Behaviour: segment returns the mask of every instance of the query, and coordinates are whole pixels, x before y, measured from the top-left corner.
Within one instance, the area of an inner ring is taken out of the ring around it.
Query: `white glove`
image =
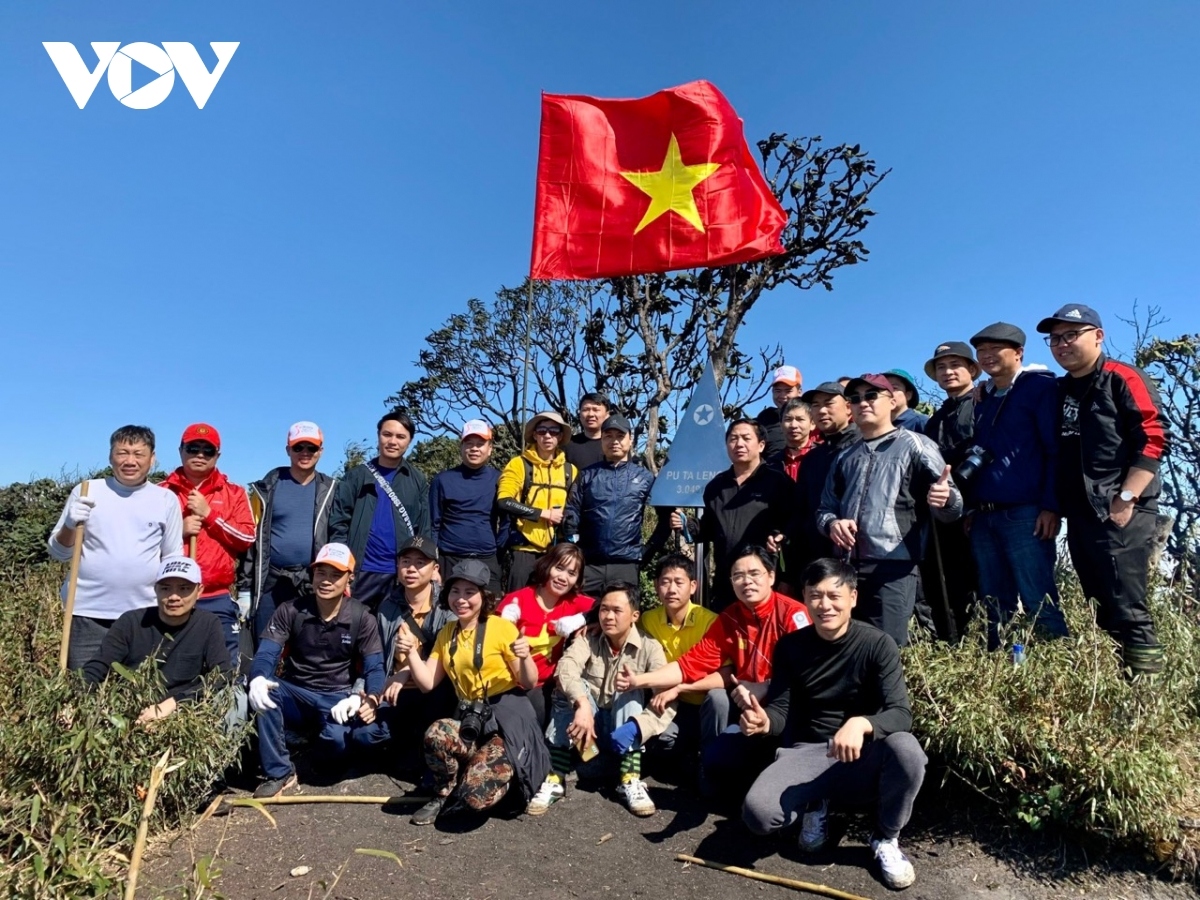
[[[243,621],[248,620],[251,604],[251,595],[249,591],[236,593],[236,602],[239,612],[239,616]]]
[[[90,497],[77,497],[68,504],[66,519],[64,523],[65,527],[73,528],[87,521],[95,504],[95,499]]]
[[[277,709],[277,705],[270,698],[270,690],[277,686],[277,682],[269,680],[264,676],[257,676],[250,681],[248,689],[248,697],[251,707],[257,712],[262,712],[266,709]]]
[[[361,704],[361,697],[357,694],[351,694],[337,703],[331,708],[330,713],[331,718],[338,724],[345,724],[357,714]]]
[[[586,625],[586,617],[582,614],[573,614],[575,615],[565,616],[555,621],[554,625],[555,633],[562,638],[569,635]]]
[[[519,622],[521,614],[521,610],[518,603],[514,602],[500,610],[500,617],[515,625]]]

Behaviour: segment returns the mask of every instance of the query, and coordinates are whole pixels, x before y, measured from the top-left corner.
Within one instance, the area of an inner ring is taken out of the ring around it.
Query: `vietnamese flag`
[[[787,219],[746,144],[741,121],[725,97],[710,82],[697,81],[638,99],[611,100],[580,96],[543,94],[531,274],[532,279],[589,279],[747,262],[783,252],[781,237]]]

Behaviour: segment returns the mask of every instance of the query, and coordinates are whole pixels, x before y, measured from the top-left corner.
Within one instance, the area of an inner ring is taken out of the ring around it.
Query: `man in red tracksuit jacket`
[[[203,580],[202,594],[196,608],[212,612],[220,619],[230,658],[235,664],[239,658],[239,611],[231,593],[236,580],[237,559],[255,542],[255,525],[246,492],[241,486],[231,483],[216,467],[220,451],[220,438],[216,428],[201,423],[188,426],[183,433],[180,446],[181,465],[160,486],[177,495],[183,516],[184,553],[190,555],[191,543],[195,539],[195,557],[200,566]]]

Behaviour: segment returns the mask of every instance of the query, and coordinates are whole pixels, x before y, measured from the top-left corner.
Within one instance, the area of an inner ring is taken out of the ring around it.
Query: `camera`
[[[464,744],[471,746],[476,744],[481,736],[486,735],[493,713],[490,703],[485,699],[459,703],[456,716],[459,721],[459,735]]]
[[[967,481],[974,477],[978,472],[992,462],[994,457],[990,451],[978,445],[972,445],[967,451],[955,474],[957,480]]]

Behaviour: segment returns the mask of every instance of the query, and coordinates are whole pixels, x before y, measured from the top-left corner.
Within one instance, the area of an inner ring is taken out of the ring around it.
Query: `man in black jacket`
[[[977,587],[978,577],[972,556],[970,541],[962,522],[944,523],[934,520],[931,529],[932,540],[920,569],[926,599],[931,609],[939,635],[944,640],[955,640],[963,633]],[[949,341],[939,344],[924,367],[926,374],[935,380],[946,393],[946,399],[926,424],[925,434],[936,442],[947,464],[956,470],[973,444],[975,403],[973,389],[981,371],[969,345],[964,342]],[[970,509],[969,492],[964,486],[964,496]]]
[[[1165,661],[1147,605],[1148,575],[1161,482],[1157,472],[1168,445],[1156,384],[1140,368],[1105,357],[1102,347],[1104,332],[1099,314],[1088,306],[1070,303],[1037,324],[1055,358],[1068,374],[1059,379],[1062,404],[1057,486],[1062,512],[1068,520],[1068,548],[1085,594],[1096,603],[1098,624],[1123,646],[1123,661],[1133,675],[1160,672]]]
[[[743,802],[743,820],[755,834],[769,834],[802,819],[800,848],[808,853],[821,849],[827,841],[826,817],[829,800],[876,805],[876,826],[871,845],[887,886],[894,889],[909,887],[915,879],[913,867],[898,847],[897,837],[911,815],[913,802],[923,782],[926,757],[910,730],[912,718],[897,645],[883,631],[850,617],[857,598],[857,575],[848,563],[824,558],[807,567],[802,577],[804,599],[814,626],[781,636],[775,648],[771,683],[763,702],[752,696],[738,723],[743,734],[782,736],[782,745],[771,765],[757,779]]]
[[[776,456],[786,447],[781,425],[781,410],[788,400],[800,396],[802,389],[802,375],[799,369],[793,366],[783,365],[774,370],[771,390],[773,405],[765,408],[758,413],[755,419],[763,429],[766,447],[764,453],[764,458]]]
[[[252,616],[254,640],[256,646],[275,609],[284,602],[296,598],[309,582],[309,562],[327,541],[333,493],[337,480],[316,470],[324,445],[323,431],[312,421],[294,423],[288,430],[286,450],[290,466],[276,468],[248,487],[248,496],[256,525],[256,539],[239,566],[238,601],[244,616]]]
[[[347,472],[337,487],[329,522],[329,542],[346,544],[359,564],[355,574],[355,597],[374,613],[382,601],[396,587],[396,562],[398,547],[411,536],[432,537],[427,483],[423,474],[403,458],[415,434],[415,424],[404,409],[392,409],[377,422],[378,454],[374,459]]]

